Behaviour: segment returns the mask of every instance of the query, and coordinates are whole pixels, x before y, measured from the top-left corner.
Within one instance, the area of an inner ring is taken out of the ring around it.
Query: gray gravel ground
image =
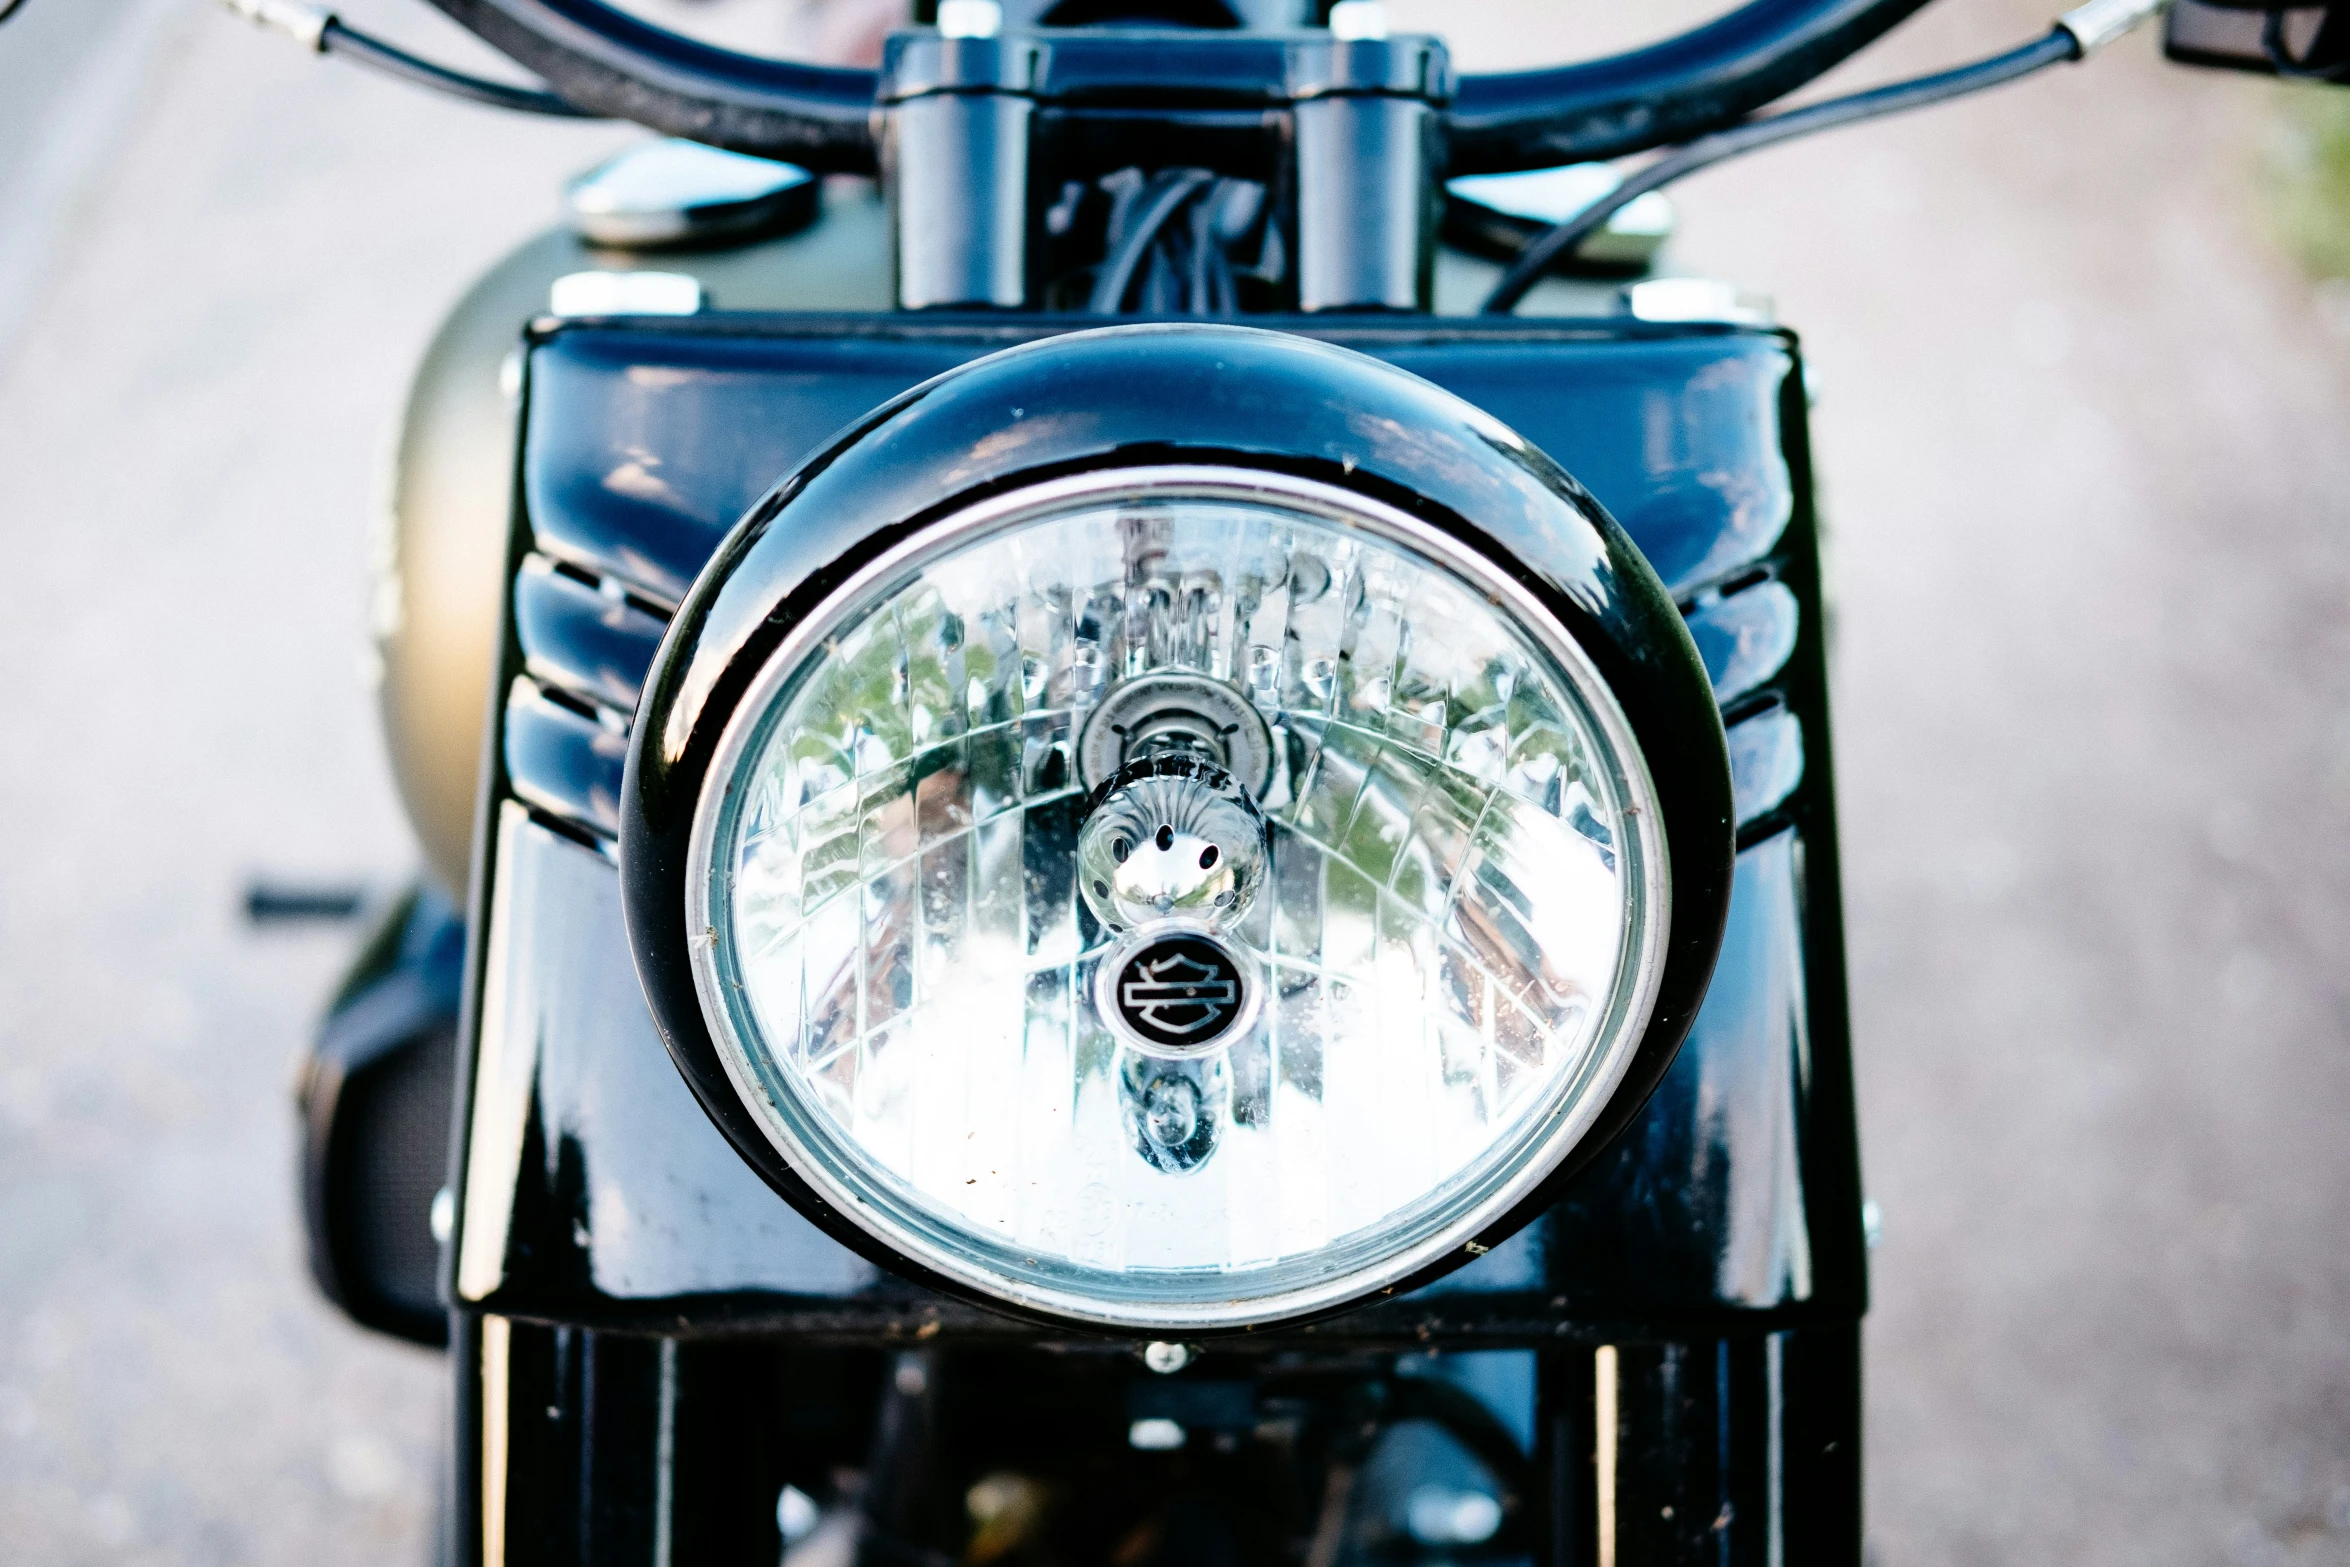
[[[1912,121],[1780,151],[1688,186],[1683,263],[1773,291],[1815,358],[1832,540],[1851,937],[1869,1175],[1888,1217],[1870,1338],[1870,1532],[1880,1564],[2350,1563],[2350,978],[2350,342],[2266,238],[2256,174],[2274,116],[2271,88],[2163,69],[2139,39],[2087,69]],[[35,0],[0,40],[0,535],[9,546],[0,658],[15,692],[0,760],[0,1559],[30,1563],[413,1563],[422,1557],[439,1363],[345,1327],[307,1287],[291,1200],[286,1068],[347,938],[247,933],[234,900],[252,870],[393,879],[412,859],[359,682],[367,531],[389,420],[435,316],[483,263],[545,219],[556,181],[619,134],[446,107],[252,34],[192,0]],[[2018,0],[1942,5],[1869,60],[1872,78],[2004,46],[2046,21]],[[1473,64],[1569,53],[1554,16],[1528,5],[1466,14],[1453,26]],[[375,0],[343,10],[459,52],[421,8]]]
[[[0,660],[15,694],[0,745],[0,1478],[0,1560],[13,1564],[420,1562],[443,1380],[438,1359],[359,1333],[320,1303],[306,1282],[294,1209],[288,1065],[348,946],[342,932],[255,935],[240,926],[235,901],[252,871],[393,879],[413,861],[361,683],[367,534],[388,434],[413,361],[436,319],[481,264],[545,218],[557,178],[613,142],[617,132],[516,121],[434,101],[304,57],[205,5],[30,0],[22,24],[52,23],[31,66],[0,30],[0,106],[76,67],[65,8],[99,37],[128,17],[150,29],[134,101],[49,238],[38,307],[0,354],[0,538],[7,540]],[[0,209],[0,231],[27,219],[21,203]]]
[[[2083,70],[1912,122],[1816,143],[1690,187],[1691,247],[1713,267],[1774,286],[1823,367],[1819,449],[1830,509],[1841,779],[1866,1169],[1887,1216],[1870,1338],[1871,1535],[1885,1564],[2350,1562],[2350,1050],[2350,343],[2264,237],[2255,177],[2274,97],[2237,79],[2189,76],[2129,46]],[[1887,54],[1918,67],[2023,37],[2037,8],[2004,0],[1932,13]]]

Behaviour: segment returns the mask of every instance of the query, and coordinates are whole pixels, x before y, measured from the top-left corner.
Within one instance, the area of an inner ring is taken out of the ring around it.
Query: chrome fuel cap
[[[817,212],[817,181],[809,171],[796,165],[741,155],[678,138],[640,143],[569,181],[564,193],[569,225],[591,244],[621,248],[682,247],[739,243],[787,232],[808,223]]]

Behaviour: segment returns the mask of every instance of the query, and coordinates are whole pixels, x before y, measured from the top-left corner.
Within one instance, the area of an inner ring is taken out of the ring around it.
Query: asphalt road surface
[[[1773,152],[1690,182],[1678,264],[1771,291],[1814,357],[1831,545],[1850,932],[1868,1177],[1886,1215],[1869,1337],[1869,1535],[1879,1565],[2350,1563],[2350,334],[2270,240],[2262,184],[2276,131],[2275,88],[2165,69],[2141,38],[2086,67],[1913,120]],[[556,182],[627,133],[498,118],[312,60],[191,0],[33,0],[0,39],[0,657],[12,693],[0,733],[0,1557],[14,1564],[420,1562],[443,1383],[438,1361],[347,1327],[307,1285],[292,1200],[287,1068],[349,937],[243,929],[236,900],[251,873],[395,881],[413,861],[361,683],[367,544],[390,422],[426,334],[473,273],[552,214]],[[1951,0],[1841,78],[1879,79],[2020,42],[2047,14],[2015,0]],[[1473,68],[1574,53],[1573,13],[1524,4],[1441,15]],[[342,9],[458,58],[463,42],[416,7],[379,0]]]

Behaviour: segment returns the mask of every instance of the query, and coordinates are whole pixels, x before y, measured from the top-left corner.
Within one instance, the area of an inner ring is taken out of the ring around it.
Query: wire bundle
[[[1268,219],[1265,186],[1253,181],[1220,177],[1206,169],[1185,167],[1145,175],[1139,168],[1123,168],[1097,182],[1109,199],[1103,259],[1096,268],[1085,308],[1092,313],[1227,315],[1239,313],[1242,278],[1277,283],[1286,267],[1279,227]],[[1235,256],[1255,236],[1256,258],[1244,267]]]

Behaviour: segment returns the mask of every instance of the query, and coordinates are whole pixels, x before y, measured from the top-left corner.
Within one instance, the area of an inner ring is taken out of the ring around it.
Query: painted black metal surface
[[[928,382],[862,420],[765,499],[727,540],[682,607],[641,706],[621,798],[623,893],[636,967],[667,1044],[707,1111],[747,1160],[824,1229],[882,1263],[911,1267],[807,1184],[762,1131],[722,1066],[695,989],[685,920],[687,843],[719,739],[779,641],[867,563],[981,499],[1075,472],[1161,463],[1194,463],[1308,479],[1394,505],[1507,570],[1575,641],[1607,682],[1648,763],[1668,851],[1672,921],[1650,1021],[1613,1099],[1555,1177],[1479,1239],[1497,1245],[1622,1126],[1669,1064],[1709,979],[1728,890],[1732,822],[1721,731],[1701,664],[1667,592],[1629,540],[1553,461],[1475,406],[1371,358],[1260,327],[1139,324],[1060,335],[1001,352]],[[1461,1265],[1455,1251],[1419,1275],[1429,1278]]]
[[[1853,1325],[1518,1352],[1329,1357],[1211,1355],[1175,1376],[1154,1376],[1122,1352],[1039,1355],[977,1345],[882,1352],[776,1341],[683,1341],[487,1318],[462,1321],[457,1343],[460,1450],[479,1456],[457,1472],[455,1562],[540,1567],[675,1560],[768,1565],[779,1553],[776,1492],[789,1483],[838,1523],[859,1521],[865,1562],[988,1560],[984,1546],[1025,1548],[1009,1560],[1118,1561],[1142,1567],[1283,1563],[1311,1536],[1338,1562],[1455,1559],[1591,1567],[1607,1562],[1753,1567],[1859,1562],[1859,1346]],[[1486,1542],[1438,1555],[1410,1538],[1412,1497],[1426,1486],[1493,1496],[1501,1518]],[[1026,1499],[1023,1527],[977,1531],[969,1499],[984,1485]],[[1167,1451],[1134,1451],[1127,1433],[1137,1419],[1173,1421],[1186,1440]]]
[[[1547,1218],[1440,1284],[1298,1336],[1382,1342],[1599,1340],[1631,1323],[1850,1320],[1864,1301],[1814,554],[1799,374],[1789,339],[1770,331],[1616,323],[1418,322],[1307,328],[1403,365],[1478,402],[1557,457],[1611,509],[1678,597],[1726,712],[1745,814],[1724,959],[1686,1047],[1641,1119]],[[720,1330],[758,1325],[834,1334],[1022,1333],[1010,1320],[930,1294],[843,1251],[773,1197],[701,1116],[633,999],[603,806],[620,784],[598,677],[551,698],[527,681],[509,712],[560,711],[566,747],[505,731],[494,879],[517,945],[507,961],[547,976],[547,986],[508,985],[503,1022],[484,1012],[484,1049],[528,1037],[531,1059],[474,1062],[476,1166],[469,1173],[458,1296],[469,1305],[553,1319]],[[874,404],[928,375],[1045,329],[1041,322],[795,317],[564,328],[533,351],[520,554],[536,552],[638,609],[673,603],[731,522],[774,478]],[[546,677],[596,662],[518,604],[509,666]],[[555,976],[610,975],[606,1003],[556,993]],[[496,1168],[482,1165],[483,1125],[511,1121]],[[484,1117],[482,1084],[495,1081],[509,1098]]]
[[[433,1217],[435,1195],[445,1183],[465,938],[464,920],[446,898],[419,887],[385,911],[348,972],[300,1069],[297,1096],[302,1119],[302,1197],[312,1274],[323,1292],[359,1324],[430,1346],[447,1342],[448,1318],[436,1285],[440,1269]]]
[[[526,665],[533,678],[624,714],[635,711],[643,680],[667,625],[667,616],[631,602],[625,594],[557,568],[542,555],[528,558],[513,585],[512,612],[518,638],[529,652]]]
[[[870,410],[922,381],[1000,348],[1102,323],[1101,319],[836,315],[683,318],[675,322],[553,328],[531,355],[529,446],[522,477],[532,537],[542,552],[665,604],[677,603],[725,534],[774,482]],[[1781,542],[1798,508],[1780,403],[1796,363],[1789,340],[1779,332],[1704,324],[1436,319],[1385,322],[1255,318],[1251,320],[1388,359],[1479,406],[1541,448],[1595,495],[1685,605],[1714,587],[1741,587]]]
[[[627,617],[627,603],[673,607],[749,504],[835,432],[907,388],[987,352],[1069,327],[1067,323],[853,317],[726,318],[718,329],[561,331],[533,356],[531,443],[522,478],[533,547],[577,574],[566,588],[526,568],[514,606],[526,668],[585,699],[611,701],[650,665],[627,660],[652,637],[651,620]],[[1731,709],[1786,668],[1800,620],[1787,584],[1768,575],[1765,560],[1786,539],[1798,498],[1779,444],[1782,396],[1793,358],[1777,334],[1711,327],[1451,322],[1340,326],[1294,321],[1290,328],[1387,358],[1480,405],[1556,458],[1605,504],[1683,605],[1720,700]],[[608,833],[602,801],[618,798],[617,752],[525,691],[514,699],[530,755],[509,739],[510,766],[525,793],[556,814]],[[1771,734],[1732,734],[1742,800],[1764,809],[1784,799],[1802,752],[1792,730],[1764,721]],[[579,603],[600,579],[602,613],[622,624],[564,625],[549,600]]]

